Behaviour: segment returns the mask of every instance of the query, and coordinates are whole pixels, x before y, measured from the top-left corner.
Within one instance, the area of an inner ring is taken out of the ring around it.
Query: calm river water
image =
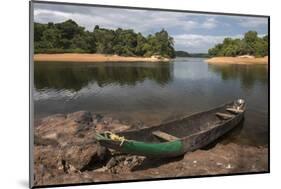
[[[196,112],[203,111],[214,107],[238,98],[245,98],[247,105],[247,109],[244,122],[223,141],[249,145],[263,145],[267,146],[268,138],[268,69],[267,65],[210,65],[204,62],[204,59],[198,58],[178,58],[170,63],[35,63],[34,68],[34,92],[35,118],[38,118],[57,113],[66,113],[83,110],[111,115],[111,116],[131,122],[142,122],[147,125],[159,123],[166,120],[172,119]]]

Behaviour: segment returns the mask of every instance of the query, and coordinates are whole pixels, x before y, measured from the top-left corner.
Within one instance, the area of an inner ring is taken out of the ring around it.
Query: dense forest
[[[175,51],[175,56],[178,57],[190,57],[191,56],[188,52],[184,51]]]
[[[189,57],[202,58],[206,58],[210,56],[206,53],[191,53],[184,51],[175,51],[175,56],[178,57]]]
[[[268,54],[268,35],[261,37],[258,36],[257,32],[253,31],[247,31],[249,32],[245,33],[243,38],[239,39],[225,38],[223,42],[216,45],[208,51],[209,55],[212,56],[233,56],[246,55],[246,54],[255,56],[256,57],[260,57],[267,56]]]
[[[72,20],[68,20],[61,23],[53,23],[51,22],[47,24],[34,23],[34,43],[35,53],[68,53],[72,52],[79,53],[91,53],[114,54],[125,56],[147,56],[158,55],[171,58],[175,57],[175,54],[173,38],[163,29],[155,34],[151,34],[145,37],[141,33],[137,33],[130,29],[123,29],[119,28],[115,30],[100,28],[97,24],[92,31],[88,31],[83,27],[80,26]]]
[[[208,58],[209,57],[208,53],[189,53],[191,57],[202,58]]]

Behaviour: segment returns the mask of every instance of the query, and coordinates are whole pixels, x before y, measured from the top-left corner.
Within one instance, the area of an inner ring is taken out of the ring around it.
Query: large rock
[[[60,114],[46,117],[41,120],[39,125],[35,127],[34,131],[36,136],[42,140],[48,139],[58,141],[59,145],[63,146],[69,144],[78,143],[82,143],[86,142],[93,141],[95,132],[95,125],[93,122],[93,118],[96,115],[92,115],[90,112],[84,111],[75,112],[70,114],[64,115]]]
[[[108,158],[109,151],[105,148],[99,145],[95,139],[95,132],[102,132],[106,131],[117,132],[125,130],[129,128],[129,126],[123,124],[118,120],[114,120],[110,117],[102,116],[98,114],[92,114],[91,112],[83,111],[79,111],[65,115],[63,114],[58,114],[46,117],[36,122],[37,124],[34,130],[34,146],[35,167],[36,179],[40,175],[48,175],[51,177],[61,172],[69,174],[73,172],[77,172],[94,169],[99,164]]]
[[[46,183],[46,181],[63,174],[68,174],[92,169],[106,159],[109,153],[107,149],[99,145],[95,139],[96,125],[101,118],[89,112],[83,111],[76,112],[66,115],[59,114],[43,118],[34,129],[34,156],[35,182],[38,184]]]
[[[81,143],[87,143],[93,141],[96,132],[105,132],[103,131],[120,132],[126,130],[130,128],[130,126],[123,124],[118,120],[114,120],[110,117],[104,117],[100,115],[93,114],[89,112],[85,111],[80,111],[65,115],[59,114],[43,118],[35,128],[35,144],[52,143],[54,144],[57,143],[61,146],[65,146],[69,144]]]
[[[77,112],[71,113],[66,116],[68,120],[72,120],[78,123],[87,124],[91,124],[89,123],[93,122],[93,116],[91,112],[83,111],[79,111]]]
[[[77,170],[81,171],[88,170],[92,169],[97,164],[102,162],[106,159],[106,155],[108,155],[108,153],[107,149],[96,144],[87,144],[83,146],[74,145],[68,146],[63,149],[63,154],[62,158],[66,161],[64,162]]]

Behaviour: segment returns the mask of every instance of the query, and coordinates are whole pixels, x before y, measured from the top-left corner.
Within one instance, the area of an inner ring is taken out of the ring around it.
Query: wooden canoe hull
[[[201,132],[196,134],[189,137],[187,137],[182,140],[183,144],[183,151],[186,152],[194,151],[194,150],[202,148],[208,145],[227,133],[233,129],[242,121],[244,114],[243,112],[242,114],[238,115],[235,119],[231,120],[223,125],[221,125],[212,129]]]
[[[123,136],[127,139],[124,141],[115,141],[100,135],[97,138],[101,145],[119,151],[126,153],[137,155],[161,158],[166,157],[173,157],[202,148],[213,142],[231,130],[241,122],[244,116],[246,107],[244,104],[242,109],[234,113],[231,114],[226,110],[234,107],[235,101],[210,110],[194,114],[177,120],[173,120],[162,124],[134,131],[128,131],[117,133],[119,136]],[[161,131],[171,134],[180,140],[168,141],[163,142],[152,134],[156,131]],[[221,113],[218,115],[228,115],[228,119],[222,119],[216,114]]]

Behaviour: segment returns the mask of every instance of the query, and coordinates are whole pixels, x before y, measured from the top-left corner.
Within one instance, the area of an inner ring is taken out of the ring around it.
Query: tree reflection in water
[[[108,63],[104,64],[95,63],[89,64],[85,63],[82,66],[80,62],[79,64],[72,63],[72,66],[69,66],[69,63],[34,63],[34,80],[35,88],[39,90],[48,88],[60,90],[63,89],[67,89],[77,91],[81,89],[85,86],[92,82],[95,82],[101,87],[105,86],[109,84],[121,85],[135,85],[139,82],[143,82],[145,80],[154,80],[157,84],[164,85],[171,81],[173,76],[173,64],[165,63],[134,63],[133,65],[129,63],[124,66],[118,66],[117,63]]]
[[[239,79],[243,88],[251,89],[254,86],[255,82],[259,82],[265,85],[268,81],[268,66],[266,65],[221,65],[209,64],[208,67],[209,70],[217,74],[220,74],[222,80],[226,80]]]

